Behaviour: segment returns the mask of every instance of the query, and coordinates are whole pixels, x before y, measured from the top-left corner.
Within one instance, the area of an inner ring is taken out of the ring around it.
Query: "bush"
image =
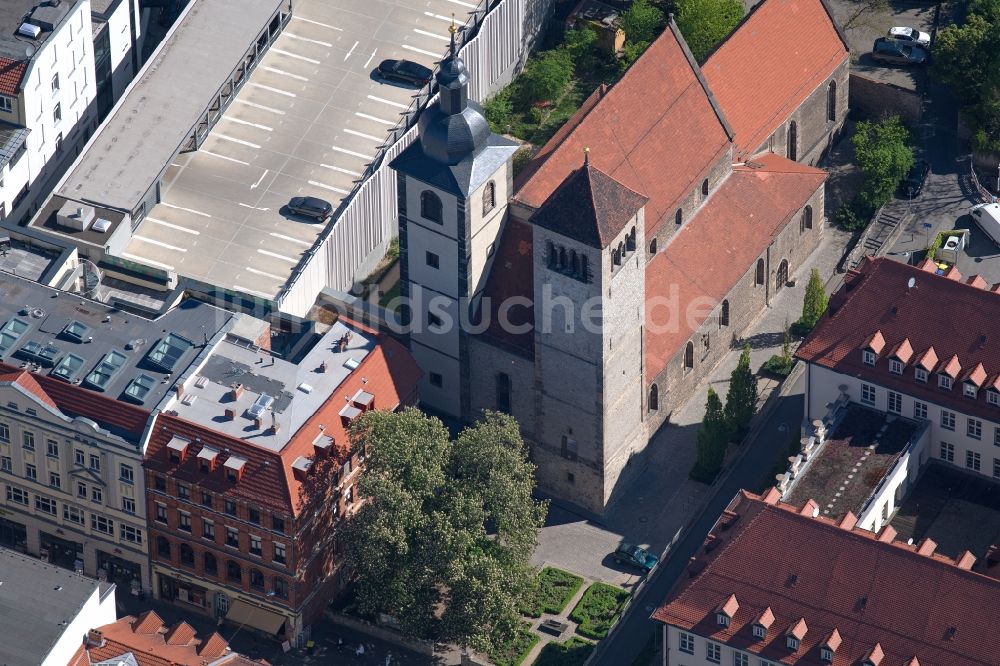
[[[899,184],[913,166],[914,160],[912,149],[908,145],[909,133],[898,116],[892,116],[877,122],[863,121],[858,124],[852,140],[856,154],[856,160],[865,178],[859,200],[874,211],[892,198]]]
[[[529,617],[538,618],[544,613],[557,614],[561,613],[569,601],[579,589],[583,582],[582,578],[568,572],[552,567],[546,567],[538,574],[538,587],[530,599],[525,600],[524,606],[520,609],[521,613]]]
[[[736,26],[746,13],[743,4],[740,0],[677,0],[677,24],[697,62],[703,62],[707,56]]]
[[[620,616],[626,601],[631,597],[631,593],[613,586],[598,582],[592,584],[586,591],[570,615],[570,619],[579,624],[576,632],[586,637],[598,640],[603,639]]]
[[[494,651],[490,651],[488,655],[491,661],[497,666],[518,666],[523,663],[528,654],[539,640],[539,636],[532,631],[530,623],[526,623],[520,629],[512,640]]]
[[[791,335],[798,338],[804,338],[811,332],[814,327],[807,324],[800,320],[791,325],[790,330]]]
[[[834,220],[837,225],[843,229],[849,231],[858,231],[867,226],[868,218],[861,216],[855,206],[851,204],[846,204],[838,209],[834,215]]]
[[[502,89],[484,104],[484,108],[485,116],[489,124],[492,131],[499,134],[505,134],[510,132],[514,122],[513,101],[510,85]]]
[[[512,166],[513,176],[517,176],[528,164],[532,159],[533,156],[531,150],[527,148],[521,148],[515,152],[512,158]]]
[[[635,44],[644,42],[648,44],[654,40],[664,22],[663,13],[656,7],[651,5],[649,0],[634,0],[630,7],[622,14],[621,27],[628,42]]]
[[[564,642],[549,642],[544,646],[533,666],[582,666],[595,648],[594,644],[577,637],[572,637]]]
[[[794,364],[794,362],[781,355],[774,355],[763,364],[761,368],[761,372],[783,379],[789,375]]]
[[[526,104],[557,99],[562,95],[572,78],[574,72],[573,63],[569,50],[562,48],[557,48],[540,54],[536,57],[529,60],[519,80],[520,88],[523,96],[523,100]]]

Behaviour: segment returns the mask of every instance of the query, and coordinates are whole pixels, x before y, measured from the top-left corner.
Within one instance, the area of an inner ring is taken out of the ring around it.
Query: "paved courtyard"
[[[217,285],[267,297],[276,295],[324,227],[288,214],[283,208],[293,196],[317,196],[336,205],[348,194],[413,99],[414,89],[382,82],[372,71],[385,58],[406,58],[430,66],[444,55],[453,12],[460,23],[474,3],[454,0],[398,0],[361,3],[350,0],[302,0],[293,4],[293,17],[198,151],[179,155],[168,170],[161,189],[162,202],[150,211],[125,251],[126,257]]]

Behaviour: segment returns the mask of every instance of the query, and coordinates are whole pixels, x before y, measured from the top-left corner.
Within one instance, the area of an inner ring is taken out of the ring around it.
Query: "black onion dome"
[[[438,103],[433,104],[424,111],[419,120],[419,135],[422,148],[426,155],[440,162],[450,165],[456,164],[466,157],[472,154],[487,141],[491,133],[489,126],[478,104],[470,102],[458,113],[446,114]]]

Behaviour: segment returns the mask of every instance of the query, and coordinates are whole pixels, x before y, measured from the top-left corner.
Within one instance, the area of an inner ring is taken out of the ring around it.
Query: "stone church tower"
[[[469,350],[465,322],[472,320],[492,265],[495,245],[501,233],[512,188],[511,159],[518,145],[491,132],[480,105],[468,99],[469,72],[456,50],[453,31],[451,47],[436,76],[440,97],[419,116],[419,138],[390,164],[397,173],[401,270],[401,295],[410,304],[404,318],[410,325],[410,350],[425,373],[420,389],[422,405],[459,419],[469,412]]]

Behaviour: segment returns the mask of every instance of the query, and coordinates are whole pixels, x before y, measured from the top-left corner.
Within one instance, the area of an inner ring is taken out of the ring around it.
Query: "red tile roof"
[[[532,355],[534,351],[534,309],[530,305],[526,307],[517,306],[508,308],[505,317],[511,326],[502,326],[500,312],[504,303],[512,303],[514,298],[521,298],[520,302],[534,302],[533,245],[532,226],[510,217],[502,233],[484,293],[482,304],[483,317],[489,317],[489,324],[484,334],[492,342],[503,348],[525,355]]]
[[[82,651],[89,655],[89,660],[78,659],[69,663],[81,665],[115,659],[131,652],[140,666],[205,666],[228,654],[230,658],[217,663],[229,666],[268,665],[264,660],[255,661],[229,651],[228,643],[216,632],[204,641],[198,639],[193,629],[185,622],[167,628],[154,612],[150,611],[137,618],[130,616],[123,617],[113,623],[97,628],[104,640],[99,644],[84,644]]]
[[[629,189],[649,197],[645,213],[647,237],[667,218],[672,219],[679,202],[698,187],[712,165],[723,159],[729,148],[729,131],[714,106],[698,70],[675,28],[671,26],[660,36],[618,82],[586,112],[580,113],[567,130],[553,137],[533,164],[526,179],[521,178],[514,199],[533,208],[539,208],[583,160],[585,148],[590,148],[590,163]]]
[[[882,665],[900,666],[917,657],[921,663],[937,666],[966,666],[996,664],[1000,638],[994,627],[1000,608],[1000,581],[962,568],[946,557],[918,555],[915,547],[899,542],[882,542],[870,531],[840,528],[833,520],[803,515],[796,507],[769,503],[746,491],[739,493],[711,534],[713,548],[698,552],[688,574],[680,578],[652,618],[781,664],[820,664],[819,650],[836,630],[841,640],[835,651],[834,666],[854,666],[866,657],[883,653]],[[735,594],[741,605],[728,627],[718,625],[714,611],[719,602]],[[799,649],[793,653],[785,644],[785,632],[773,630],[793,626],[802,618],[809,625]],[[769,606],[777,620],[763,641],[752,636],[751,623]]]
[[[766,154],[754,159],[757,167],[745,166],[737,167],[692,219],[672,239],[666,249],[655,255],[646,268],[647,377],[656,377],[735,284],[795,214],[823,184],[827,174],[820,170],[793,162],[774,154]],[[673,301],[676,292],[676,312],[659,304]]]
[[[701,69],[734,133],[737,156],[742,158],[754,153],[793,112],[849,58],[849,48],[822,0],[764,0],[753,9],[743,22],[710,56]]]
[[[297,515],[306,503],[300,495],[302,482],[295,476],[291,465],[300,456],[311,457],[315,455],[314,442],[321,434],[334,439],[336,454],[345,460],[349,449],[348,434],[339,414],[346,401],[361,389],[375,396],[374,408],[390,410],[416,401],[416,388],[422,372],[404,347],[391,338],[382,338],[356,369],[337,388],[325,403],[304,423],[278,453],[170,414],[161,414],[157,417],[145,456],[145,467],[198,487],[232,498],[265,506],[290,515]],[[184,460],[179,463],[171,463],[165,449],[175,435],[190,441]],[[234,483],[227,480],[223,465],[231,455],[246,460],[242,480]],[[214,472],[202,473],[196,455],[206,446],[219,451]]]
[[[926,383],[915,381],[912,367],[907,366],[902,375],[890,374],[887,360],[880,356],[874,368],[863,364],[861,350],[873,330],[880,330],[890,348],[907,338],[915,351],[913,366],[921,365],[929,372],[946,372],[958,379],[962,368],[974,369],[982,363],[988,387],[1000,376],[1000,336],[996,324],[1000,317],[1000,294],[926,272],[887,258],[867,259],[856,271],[849,273],[844,287],[831,297],[830,308],[795,354],[798,358],[908,394],[923,400],[993,420],[1000,416],[1000,409],[987,403],[982,391],[977,398],[965,397],[961,386],[942,391],[933,377]],[[914,287],[907,287],[912,278]]]
[[[11,97],[16,97],[19,95],[21,83],[27,70],[28,63],[25,61],[18,61],[0,57],[0,95]]]
[[[0,384],[15,384],[19,386],[30,393],[42,403],[53,408],[57,408],[56,404],[28,371],[20,370],[19,371],[0,373]]]

